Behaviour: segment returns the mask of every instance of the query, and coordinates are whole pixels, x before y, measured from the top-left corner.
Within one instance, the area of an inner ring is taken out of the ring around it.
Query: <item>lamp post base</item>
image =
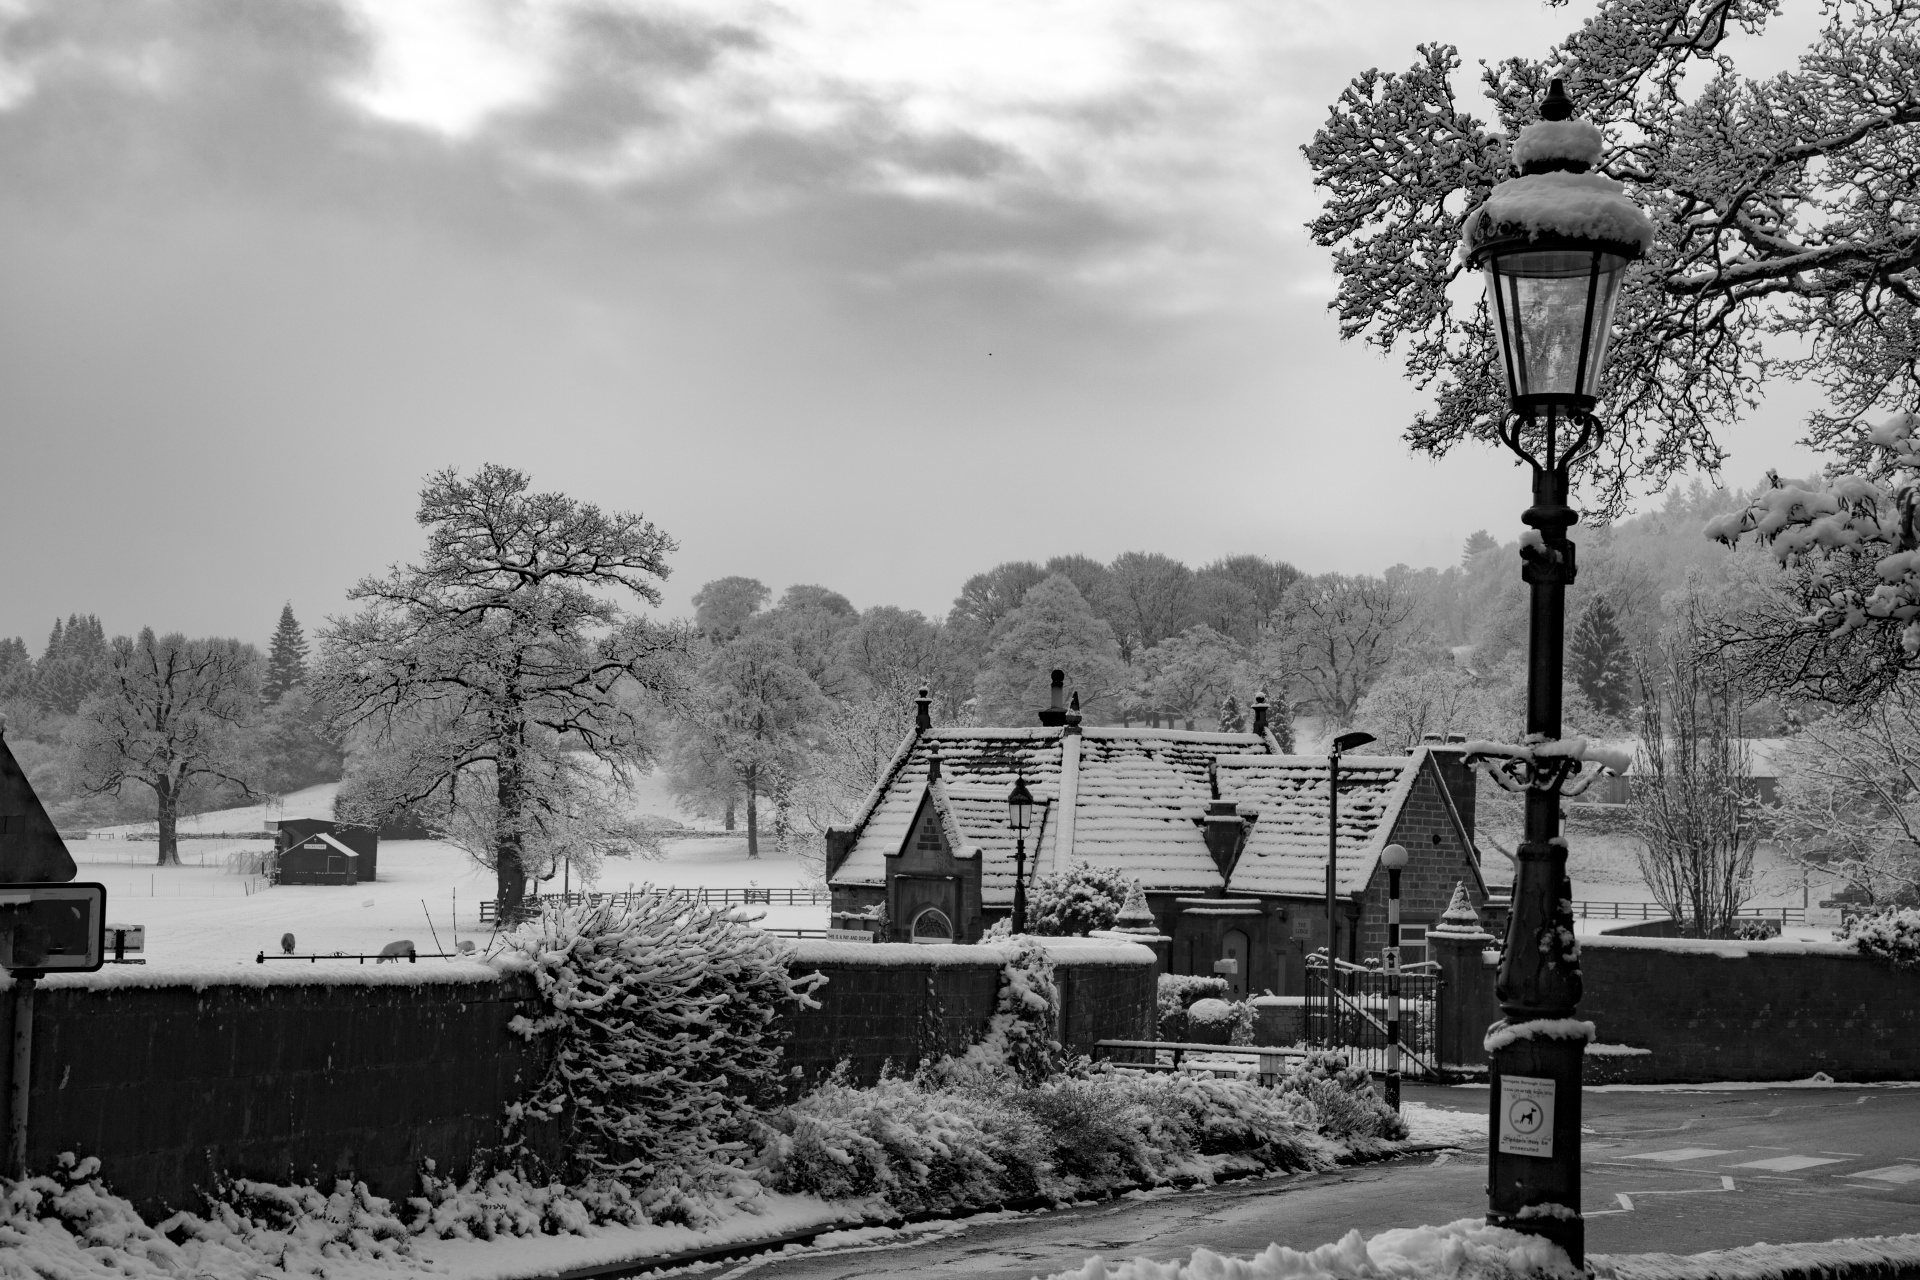
[[[1576,1267],[1584,1266],[1584,1220],[1581,1214],[1580,1128],[1581,1124],[1581,1083],[1585,1043],[1583,1039],[1543,1038],[1515,1040],[1492,1051],[1488,1223],[1547,1238],[1564,1249]]]

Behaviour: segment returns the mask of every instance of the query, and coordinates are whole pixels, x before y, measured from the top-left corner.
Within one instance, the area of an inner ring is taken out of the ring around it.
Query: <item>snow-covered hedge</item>
[[[1188,1040],[1190,1030],[1187,1011],[1193,1004],[1204,999],[1221,999],[1228,993],[1227,979],[1212,976],[1161,974],[1157,981],[1157,1017],[1160,1039],[1178,1042]]]
[[[548,1043],[550,1066],[526,1099],[508,1109],[505,1166],[542,1184],[557,1177],[568,1186],[619,1205],[627,1194],[647,1221],[701,1223],[710,1197],[728,1195],[738,1182],[758,1111],[780,1101],[782,1041],[776,1020],[782,1008],[810,1001],[811,981],[790,977],[783,940],[754,926],[749,912],[643,893],[616,905],[553,908],[507,937],[507,967],[528,971],[548,1009],[540,1018],[516,1018],[516,1033]],[[545,1121],[558,1124],[562,1153],[557,1169],[542,1157],[536,1131]]]
[[[1856,917],[1848,923],[1845,938],[1860,952],[1889,962],[1897,969],[1920,969],[1920,908],[1905,908]]]
[[[913,1079],[887,1078],[866,1089],[831,1080],[775,1116],[763,1155],[763,1176],[774,1188],[829,1197],[878,1196],[902,1213],[947,1211],[1037,1200],[1055,1202],[1179,1180],[1210,1181],[1226,1172],[1324,1167],[1338,1152],[1315,1138],[1319,1115],[1307,1097],[1209,1077],[1087,1070],[1023,1086],[1011,1078],[979,1075],[941,1084],[938,1074],[924,1071]]]
[[[1186,1009],[1187,1035],[1194,1043],[1249,1045],[1254,1044],[1257,1013],[1250,1001],[1231,1001],[1209,997],[1195,1001]]]
[[[1293,1065],[1277,1084],[1279,1092],[1301,1096],[1312,1102],[1319,1131],[1326,1136],[1351,1143],[1403,1140],[1409,1132],[1401,1115],[1386,1105],[1374,1088],[1368,1071],[1350,1065],[1346,1056],[1335,1052],[1315,1052]]]

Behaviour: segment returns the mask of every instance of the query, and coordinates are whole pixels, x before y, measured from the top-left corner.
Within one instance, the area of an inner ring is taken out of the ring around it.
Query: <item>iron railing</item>
[[[1375,1072],[1387,1071],[1389,972],[1380,967],[1336,960],[1332,983],[1328,982],[1325,953],[1308,955],[1304,1009],[1306,1041],[1315,1047],[1345,1053],[1351,1065]],[[1440,983],[1437,963],[1421,962],[1402,967],[1399,973],[1399,1034],[1402,1074],[1438,1076],[1435,1061],[1437,995]]]

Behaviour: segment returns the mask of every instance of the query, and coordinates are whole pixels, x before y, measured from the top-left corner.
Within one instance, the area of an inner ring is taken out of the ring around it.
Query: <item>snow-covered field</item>
[[[149,967],[254,964],[257,953],[279,954],[281,935],[292,932],[298,953],[376,953],[391,941],[410,940],[420,952],[454,951],[458,940],[474,940],[484,951],[492,926],[480,923],[480,903],[495,896],[494,876],[451,845],[433,841],[382,841],[378,859],[378,880],[351,886],[269,885],[261,878],[228,870],[234,854],[267,848],[266,822],[285,817],[331,817],[335,783],[288,795],[281,802],[199,815],[182,821],[182,831],[262,832],[258,840],[202,839],[181,841],[182,867],[159,867],[150,825],[134,824],[93,833],[118,837],[67,841],[82,880],[102,883],[107,887],[109,924],[145,926]],[[681,888],[806,888],[805,872],[798,858],[768,848],[760,859],[747,858],[745,835],[668,840],[659,860],[609,859],[592,889],[611,891],[651,884]],[[764,922],[770,928],[825,928],[828,906],[820,904],[767,907]],[[671,799],[658,787],[638,797],[643,806],[665,808]],[[558,878],[542,888],[557,893],[562,887]]]

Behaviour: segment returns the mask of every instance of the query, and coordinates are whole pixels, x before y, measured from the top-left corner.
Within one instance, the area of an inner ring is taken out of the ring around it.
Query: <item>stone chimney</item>
[[[915,702],[916,710],[915,725],[916,733],[924,733],[932,727],[930,708],[931,702],[929,686],[922,685],[919,690]]]
[[[1424,736],[1421,745],[1429,751],[1469,839],[1475,840],[1478,771],[1465,762],[1464,738],[1457,734],[1442,735],[1430,734]]]
[[[1063,670],[1056,669],[1051,672],[1050,705],[1038,713],[1041,725],[1049,727],[1060,727],[1066,723],[1067,714],[1065,700],[1065,674]]]
[[[1268,732],[1270,708],[1266,693],[1263,689],[1257,694],[1253,704],[1253,715],[1252,732],[1257,736],[1263,736]]]

